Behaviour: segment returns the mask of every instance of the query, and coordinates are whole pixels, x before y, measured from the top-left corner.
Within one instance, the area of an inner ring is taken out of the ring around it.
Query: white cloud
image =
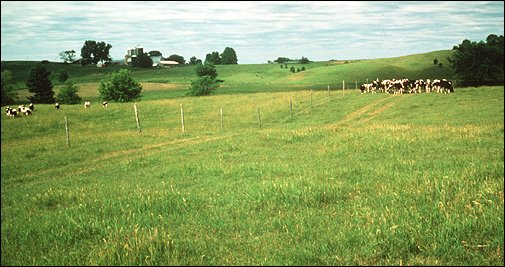
[[[158,50],[167,55],[176,53],[188,58],[194,55],[204,60],[205,54],[214,51],[222,52],[226,46],[232,46],[237,52],[240,63],[259,63],[282,56],[297,57],[305,56],[312,60],[327,60],[333,58],[361,58],[399,56],[402,51],[415,51],[424,52],[441,49],[450,49],[464,39],[484,39],[491,33],[502,34],[504,25],[503,2],[450,2],[377,2],[361,1],[259,2],[255,1],[237,2],[177,2],[148,1],[134,2],[53,2],[49,1],[23,2],[2,2],[1,31],[2,60],[23,59],[37,60],[58,57],[58,52],[73,49],[79,52],[85,40],[104,41],[113,45],[111,56],[122,59],[128,47],[140,44],[147,50]],[[24,53],[18,52],[21,46]]]

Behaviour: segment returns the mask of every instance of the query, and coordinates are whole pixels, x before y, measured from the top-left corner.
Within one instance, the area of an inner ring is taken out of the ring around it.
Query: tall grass
[[[111,103],[108,109],[95,105],[86,110],[80,105],[54,110],[51,105],[37,105],[33,116],[16,118],[1,116],[2,265],[408,265],[503,265],[504,174],[503,87],[461,88],[453,94],[418,94],[412,95],[360,94],[356,92],[331,92],[329,101],[325,90],[312,92],[302,90],[272,93],[232,94],[190,98],[141,100],[138,104],[142,133],[137,132],[132,103],[121,104]],[[66,147],[64,117],[69,119],[71,146]],[[184,106],[186,133],[181,132],[180,103]],[[257,107],[262,115],[262,129],[257,124]],[[220,108],[224,111],[224,130],[220,126]],[[293,117],[288,108],[293,98]]]

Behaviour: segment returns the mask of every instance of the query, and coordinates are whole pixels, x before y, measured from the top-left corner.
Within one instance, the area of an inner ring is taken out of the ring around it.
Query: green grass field
[[[162,81],[161,75],[136,72],[145,87],[144,98],[137,102],[142,133],[137,130],[132,103],[111,103],[107,109],[99,106],[94,81],[83,77],[80,93],[95,101],[88,110],[78,105],[64,105],[57,111],[50,105],[37,105],[32,117],[1,117],[1,175],[2,265],[493,265],[504,266],[504,87],[457,88],[453,94],[360,94],[357,90],[331,91],[329,99],[326,89],[308,91],[311,79],[297,87],[294,80],[284,89],[274,73],[286,70],[277,65],[249,66],[234,66],[254,69],[270,81],[270,87],[245,89],[231,86],[227,93],[225,83],[253,83],[253,75],[236,72],[241,78],[233,78],[232,66],[221,66],[218,72],[225,81],[219,94],[208,97],[179,97],[184,91],[183,76]],[[325,76],[307,68],[306,75],[315,81]],[[186,133],[181,132],[180,104],[184,107]],[[64,116],[68,118],[70,143],[67,147]],[[321,71],[336,67],[318,63]],[[337,65],[349,68],[359,62]],[[220,108],[223,112],[223,130],[221,126]],[[257,122],[260,109],[261,129]],[[401,65],[399,59],[390,64]]]

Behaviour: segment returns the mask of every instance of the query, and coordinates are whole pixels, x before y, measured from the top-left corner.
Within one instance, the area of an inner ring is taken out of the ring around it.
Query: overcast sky
[[[204,60],[206,54],[215,51],[222,53],[225,47],[231,47],[236,51],[239,64],[262,63],[282,57],[297,58],[306,57],[316,62],[333,59],[365,59],[391,57],[449,49],[467,39],[474,41],[484,40],[490,34],[504,35],[504,1],[383,2],[360,1],[356,2],[313,2],[261,2],[257,1],[225,2],[148,2],[101,2],[55,2],[45,1],[27,2],[1,1],[1,60],[40,60],[61,61],[58,54],[62,51],[75,50],[78,58],[85,40],[103,41],[113,46],[109,54],[115,59],[123,59],[128,48],[138,45],[144,47],[144,51],[158,50],[166,57],[173,54],[181,55],[188,61],[191,56]]]

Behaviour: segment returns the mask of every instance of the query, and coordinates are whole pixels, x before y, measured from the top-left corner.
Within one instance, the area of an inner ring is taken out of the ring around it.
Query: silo
[[[135,55],[142,55],[143,53],[143,47],[139,46],[137,48],[137,54]]]

